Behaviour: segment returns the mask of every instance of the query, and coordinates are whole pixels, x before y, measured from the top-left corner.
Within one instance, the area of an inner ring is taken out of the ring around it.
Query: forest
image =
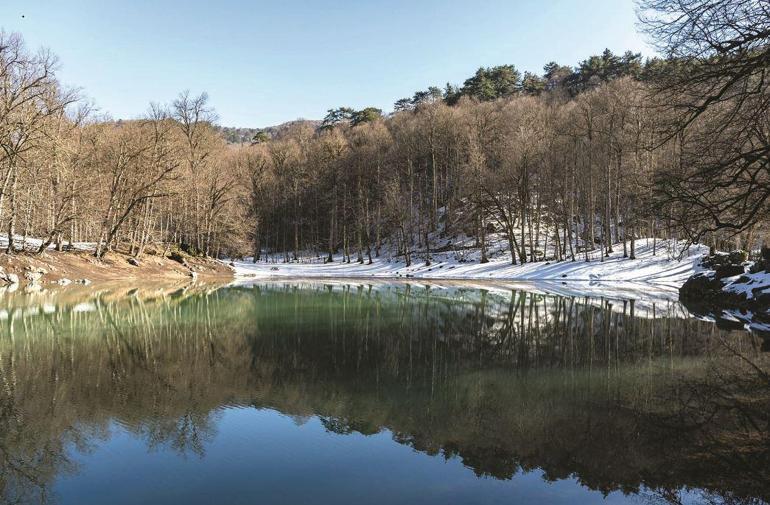
[[[333,107],[322,121],[294,121],[278,127],[252,131],[221,127],[206,93],[183,92],[167,104],[151,104],[139,119],[118,120],[102,117],[77,90],[64,87],[57,78],[58,59],[48,50],[30,50],[19,33],[0,33],[0,227],[10,238],[6,253],[69,249],[90,242],[97,258],[114,249],[137,256],[182,251],[196,256],[265,258],[266,254],[289,262],[309,255],[326,261],[369,262],[379,255],[429,263],[436,238],[470,236],[487,262],[487,237],[493,233],[506,238],[513,263],[547,260],[587,260],[608,254],[617,246],[633,260],[635,239],[642,237],[674,238],[722,249],[754,249],[768,241],[770,217],[770,11],[766,3],[749,0],[642,0],[639,4],[640,25],[662,56],[644,59],[640,54],[605,51],[571,66],[548,62],[540,75],[505,65],[479,69],[461,84],[427,88],[395,102],[391,113],[374,108]]]

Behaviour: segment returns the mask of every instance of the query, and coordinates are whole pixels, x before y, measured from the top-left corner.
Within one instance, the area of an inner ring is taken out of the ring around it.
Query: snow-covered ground
[[[26,237],[16,234],[14,237],[14,247],[19,250],[35,251],[43,244],[43,239],[31,237]],[[96,244],[92,242],[76,242],[72,244],[72,248],[76,250],[92,251],[96,249]],[[0,250],[5,250],[8,246],[8,234],[0,234]],[[46,248],[49,250],[54,250],[57,244],[53,243]],[[65,241],[64,243],[66,247],[70,246],[69,242]]]
[[[386,254],[374,259],[372,265],[358,263],[353,256],[351,263],[344,263],[342,255],[337,255],[333,263],[324,263],[324,257],[305,255],[298,262],[264,261],[256,263],[246,260],[227,262],[233,265],[236,277],[242,279],[296,278],[399,279],[512,281],[542,283],[550,280],[551,291],[587,294],[599,293],[611,286],[617,290],[622,285],[626,291],[642,293],[649,289],[675,293],[685,280],[699,269],[698,262],[709,250],[704,246],[692,246],[682,252],[682,243],[642,238],[636,241],[636,259],[623,258],[623,243],[614,245],[614,252],[602,261],[598,250],[590,253],[590,261],[586,262],[582,254],[573,261],[542,261],[512,266],[509,251],[504,249],[505,241],[490,241],[489,263],[479,263],[479,251],[471,248],[431,254],[431,264],[426,267],[424,255],[413,254],[411,266],[407,267],[402,257],[396,257]],[[43,241],[37,238],[27,238],[17,235],[14,241],[17,248],[37,249]],[[72,246],[78,250],[94,250],[94,243],[77,243]],[[8,243],[7,235],[0,234],[0,249],[6,248]]]
[[[762,293],[766,293],[770,292],[770,272],[761,271],[756,273],[747,273],[724,279],[725,286],[724,291],[738,294],[742,294],[749,300]]]
[[[333,263],[324,263],[322,258],[310,258],[290,263],[237,261],[232,262],[236,276],[258,278],[385,278],[541,281],[576,282],[593,285],[612,283],[622,283],[676,290],[699,268],[700,259],[709,252],[707,246],[690,246],[679,260],[680,244],[658,240],[654,247],[652,239],[641,239],[636,242],[636,259],[623,258],[623,244],[615,244],[613,253],[601,262],[599,254],[594,254],[591,261],[587,262],[581,257],[573,261],[543,261],[521,265],[511,265],[510,255],[498,255],[483,265],[477,261],[465,261],[454,253],[437,253],[431,255],[431,264],[426,267],[424,258],[415,255],[409,268],[401,258],[375,258],[372,264],[355,262],[344,263],[339,255]]]

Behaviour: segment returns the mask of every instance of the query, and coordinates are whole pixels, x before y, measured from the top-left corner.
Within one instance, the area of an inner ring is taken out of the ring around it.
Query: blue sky
[[[0,28],[21,32],[30,46],[51,48],[61,59],[60,77],[66,84],[80,87],[101,111],[120,119],[140,116],[151,101],[169,102],[182,90],[207,91],[223,125],[261,127],[297,118],[322,118],[328,108],[374,106],[390,111],[395,100],[432,85],[459,84],[479,67],[511,63],[522,70],[539,71],[548,60],[571,65],[607,47],[618,53],[628,49],[653,54],[636,30],[633,0],[408,0],[287,0],[281,1],[205,0],[0,0]]]

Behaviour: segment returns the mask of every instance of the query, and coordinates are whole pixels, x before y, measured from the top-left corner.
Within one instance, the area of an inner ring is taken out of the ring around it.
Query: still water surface
[[[486,503],[760,503],[770,497],[770,362],[759,337],[742,331],[727,332],[693,318],[676,302],[545,295],[516,289],[396,284],[265,283],[242,287],[157,292],[6,295],[0,301],[0,498],[6,503],[106,504],[401,503],[447,504]]]

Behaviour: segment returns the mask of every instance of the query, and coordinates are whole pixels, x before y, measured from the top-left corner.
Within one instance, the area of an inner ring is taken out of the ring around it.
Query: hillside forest
[[[550,61],[541,73],[521,72],[512,64],[479,69],[461,84],[429,87],[395,102],[392,111],[335,107],[320,121],[297,120],[271,129],[222,128],[206,93],[183,92],[165,104],[153,103],[138,119],[116,120],[99,115],[80,93],[61,84],[57,77],[58,61],[51,51],[29,49],[20,33],[0,33],[0,229],[11,238],[6,252],[68,249],[81,242],[93,243],[97,258],[114,249],[138,256],[181,250],[193,255],[293,259],[309,254],[319,259],[368,262],[379,255],[428,263],[438,238],[469,237],[485,263],[490,234],[505,238],[513,263],[549,260],[597,260],[618,247],[633,259],[635,238],[644,237],[674,238],[722,249],[753,249],[768,241],[770,216],[770,13],[764,3],[745,0],[642,0],[639,4],[640,25],[662,56],[643,59],[640,54],[605,51],[570,66]]]

